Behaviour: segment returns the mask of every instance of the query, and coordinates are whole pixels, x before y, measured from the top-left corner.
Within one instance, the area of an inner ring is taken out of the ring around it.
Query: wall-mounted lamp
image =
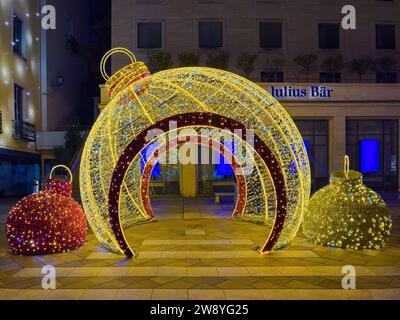
[[[64,83],[64,77],[60,75],[57,77],[57,82],[58,86],[62,86]]]
[[[57,78],[57,80],[56,84],[52,84],[51,87],[54,88],[62,86],[64,83],[64,77],[61,75],[60,74]]]
[[[62,86],[63,86],[64,82],[64,77],[61,75],[60,74],[57,78],[56,83],[51,85],[52,90],[53,89],[50,95],[51,96],[53,96],[57,89],[58,88]]]

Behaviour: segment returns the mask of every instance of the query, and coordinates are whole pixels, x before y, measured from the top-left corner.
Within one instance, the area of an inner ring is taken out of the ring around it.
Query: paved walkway
[[[211,199],[184,200],[180,199],[162,199],[154,202],[155,210],[159,217],[159,222],[134,227],[127,230],[127,237],[132,246],[140,252],[138,258],[129,260],[109,252],[100,247],[93,234],[89,233],[85,246],[73,252],[53,256],[33,257],[18,257],[9,255],[4,233],[0,235],[0,299],[193,299],[197,300],[234,299],[244,300],[251,299],[400,299],[400,206],[396,195],[388,193],[387,198],[393,213],[394,223],[393,236],[388,247],[379,251],[359,251],[336,249],[313,245],[304,239],[301,232],[291,244],[284,250],[261,256],[254,250],[266,240],[268,230],[263,226],[229,220],[233,208],[231,204],[215,206]],[[41,267],[48,264],[55,266],[57,274],[57,291],[43,291],[41,285],[42,278]],[[346,264],[356,267],[357,277],[356,282],[357,290],[343,290],[341,284],[343,276],[342,269]]]

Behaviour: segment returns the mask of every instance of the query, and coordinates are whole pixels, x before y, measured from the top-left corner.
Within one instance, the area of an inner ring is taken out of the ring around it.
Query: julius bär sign
[[[307,88],[293,88],[295,87],[285,85],[280,87],[271,86],[269,91],[271,95],[277,99],[313,99],[317,98],[322,99],[328,99],[333,98],[334,90],[329,88],[325,86],[320,86],[312,85]]]

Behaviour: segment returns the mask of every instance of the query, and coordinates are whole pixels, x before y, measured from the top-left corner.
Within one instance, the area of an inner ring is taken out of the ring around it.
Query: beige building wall
[[[232,54],[230,70],[239,72],[235,67],[238,56],[245,52],[257,54],[256,68],[249,78],[254,81],[260,81],[260,71],[268,71],[271,67],[270,61],[276,57],[285,57],[283,69],[286,81],[301,82],[305,80],[293,60],[299,54],[316,53],[321,61],[328,56],[339,53],[343,55],[346,61],[365,55],[376,57],[389,54],[400,58],[400,1],[355,0],[350,2],[357,8],[357,30],[340,31],[340,49],[330,50],[318,48],[318,36],[317,27],[319,22],[340,22],[343,16],[341,12],[343,6],[350,3],[340,0],[197,0],[112,0],[112,45],[126,47],[134,51],[138,58],[146,61],[149,50],[137,49],[137,23],[143,21],[157,21],[163,24],[163,50],[172,53],[176,65],[178,61],[177,56],[182,51],[203,53],[202,63],[204,64],[207,53],[216,49],[199,49],[198,44],[198,20],[211,19],[224,21],[224,49]],[[283,26],[283,49],[262,49],[259,45],[259,21],[281,21]],[[396,25],[396,36],[397,50],[376,50],[375,45],[375,27],[376,23],[390,23]],[[348,83],[358,78],[344,69],[341,78]],[[113,66],[115,70],[126,62],[125,57],[113,57]],[[375,82],[375,74],[370,72],[363,77]],[[309,78],[318,79],[318,71]]]
[[[245,52],[253,53],[258,55],[255,69],[249,79],[255,82],[260,82],[260,72],[265,71],[272,71],[271,60],[277,57],[284,57],[285,63],[281,71],[284,71],[285,83],[259,83],[269,92],[272,85],[279,87],[306,88],[319,82],[319,69],[309,77],[309,83],[305,83],[305,77],[292,60],[300,54],[316,53],[320,62],[326,57],[336,54],[342,54],[346,62],[365,55],[374,58],[390,55],[395,57],[398,61],[396,69],[400,79],[400,1],[355,0],[350,2],[357,9],[357,30],[340,30],[340,49],[330,50],[318,48],[318,22],[340,22],[343,16],[340,9],[349,2],[336,0],[141,0],[112,0],[112,47],[120,46],[128,48],[136,54],[138,59],[147,62],[147,55],[151,50],[137,49],[137,23],[143,21],[161,21],[163,25],[163,50],[171,53],[176,67],[178,62],[177,55],[181,52],[195,52],[202,53],[202,64],[205,65],[206,55],[214,49],[199,49],[198,44],[198,21],[204,19],[214,19],[224,21],[224,49],[232,54],[230,71],[241,74],[235,66],[238,56]],[[365,83],[358,83],[358,77],[345,68],[341,70],[343,83],[326,84],[334,93],[330,99],[278,99],[294,119],[329,119],[329,172],[343,168],[343,158],[346,153],[346,119],[400,119],[400,84],[375,84],[375,72],[369,71],[363,78]],[[280,21],[283,25],[283,48],[274,50],[259,48],[259,21]],[[396,33],[396,50],[376,50],[375,26],[380,23],[394,24]],[[128,63],[126,57],[117,55],[113,57],[113,71]],[[107,100],[103,91],[101,107],[105,106]],[[400,162],[399,153],[397,159],[397,167]]]
[[[13,134],[14,106],[14,83],[26,89],[23,99],[24,103],[23,121],[35,125],[37,131],[41,129],[41,121],[40,98],[41,93],[40,86],[40,17],[36,14],[40,12],[40,0],[0,0],[0,46],[1,50],[0,59],[0,111],[2,115],[2,133],[0,133],[0,148],[27,152],[36,153],[36,143],[20,139],[14,139]],[[14,13],[22,20],[24,25],[26,38],[25,40],[26,46],[22,57],[14,53],[12,45],[13,35],[13,17]]]

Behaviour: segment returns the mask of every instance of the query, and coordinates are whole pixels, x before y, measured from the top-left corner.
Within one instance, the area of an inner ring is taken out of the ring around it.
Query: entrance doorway
[[[199,161],[195,164],[165,164],[158,162],[154,167],[152,174],[150,186],[150,194],[152,206],[158,218],[163,219],[200,219],[204,218],[209,219],[230,218],[235,209],[236,197],[236,184],[234,172],[232,167],[220,152],[214,150],[208,146],[200,145],[195,145],[196,157]]]
[[[397,162],[398,156],[398,125],[397,120],[387,119],[348,119],[346,125],[346,132],[347,154],[350,156],[352,168],[363,173],[365,184],[376,190],[398,190],[398,166]]]

